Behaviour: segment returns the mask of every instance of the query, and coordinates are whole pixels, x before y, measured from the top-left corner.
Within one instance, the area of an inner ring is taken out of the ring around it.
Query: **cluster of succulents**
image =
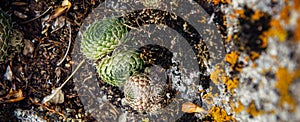
[[[13,56],[20,51],[20,47],[22,46],[22,34],[18,34],[21,33],[16,30],[12,29],[12,24],[10,16],[4,12],[5,11],[0,10],[0,62],[1,62],[8,59],[8,58]]]
[[[143,73],[143,69],[145,69],[145,61],[142,55],[138,51],[128,50],[123,50],[117,53],[114,52],[115,48],[120,45],[125,43],[126,37],[128,30],[124,24],[124,20],[117,18],[106,18],[102,20],[95,22],[89,26],[85,32],[83,33],[83,37],[81,41],[81,52],[89,59],[94,60],[99,62],[96,65],[98,75],[103,81],[113,86],[118,86],[124,88],[125,99],[126,103],[130,106],[135,110],[141,113],[148,112],[153,112],[157,110],[162,106],[161,103],[164,97],[163,93],[164,93],[166,87],[159,82],[153,81],[148,75]]]

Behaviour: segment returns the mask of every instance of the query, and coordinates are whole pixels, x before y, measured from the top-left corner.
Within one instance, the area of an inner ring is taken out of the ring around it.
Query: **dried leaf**
[[[10,89],[9,93],[5,96],[1,98],[0,99],[0,103],[4,103],[17,102],[23,100],[25,98],[22,90],[20,89],[17,91],[13,91],[15,90]]]
[[[12,77],[13,77],[12,71],[9,65],[8,64],[6,71],[6,73],[4,75],[4,79],[11,81],[12,81]]]
[[[71,2],[67,1],[69,0],[64,0],[61,5],[61,6],[56,9],[54,13],[54,14],[51,15],[49,19],[50,20],[57,18],[57,17],[66,12],[70,9],[71,5],[72,5]]]
[[[59,88],[55,88],[55,89],[51,91],[51,94],[45,97],[44,98],[42,102],[43,104],[49,101],[50,102],[57,104],[59,103],[63,103],[64,101],[64,95],[61,89],[61,87],[57,87]]]
[[[28,39],[24,39],[24,44],[23,55],[26,55],[33,52],[34,51],[34,47],[33,43],[29,40]]]
[[[67,9],[66,11],[68,11],[70,9],[71,5],[72,5],[70,1],[66,0],[63,1],[61,6],[64,7],[68,8]]]
[[[197,105],[195,105],[195,104],[191,102],[187,102],[183,104],[182,107],[182,111],[188,113],[196,113],[205,112],[206,110]]]
[[[60,7],[56,9],[54,13],[54,14],[51,15],[49,20],[55,19],[56,18],[65,12],[66,8],[64,8]]]

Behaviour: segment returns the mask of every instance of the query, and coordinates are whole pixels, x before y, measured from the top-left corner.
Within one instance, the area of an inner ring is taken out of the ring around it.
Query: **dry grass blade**
[[[51,94],[45,97],[44,98],[42,102],[42,104],[43,104],[49,101],[53,101],[51,102],[56,101],[51,99],[55,98],[53,99],[59,99],[54,97],[59,97],[54,95],[56,95],[61,92],[61,88],[67,83],[78,70],[85,61],[86,60],[82,60],[78,65],[74,71],[72,73],[61,86],[52,90]]]
[[[71,42],[72,38],[71,40],[72,36],[71,33],[72,35],[71,29],[72,31],[71,27],[71,23],[68,21],[67,20],[67,24],[69,31],[69,41],[67,49],[64,56],[61,60],[57,65],[58,66],[64,61],[69,51],[71,44]]]
[[[51,5],[47,10],[40,15],[36,17],[31,19],[24,22],[21,22],[21,24],[24,24],[35,20],[46,14],[48,11],[52,9]]]

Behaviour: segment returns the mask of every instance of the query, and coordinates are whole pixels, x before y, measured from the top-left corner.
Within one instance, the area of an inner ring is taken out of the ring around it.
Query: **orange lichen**
[[[277,36],[279,40],[280,41],[282,42],[286,40],[288,34],[286,30],[282,27],[279,20],[273,19],[273,21],[272,19],[270,23],[271,27],[266,33],[265,33],[267,37]]]
[[[299,10],[300,10],[300,1],[298,0],[294,0],[294,9]]]
[[[245,13],[244,15],[245,11],[244,9],[236,9],[235,11],[234,9],[234,14],[236,14],[232,16],[236,17],[236,15],[240,17],[245,17]]]
[[[263,110],[258,110],[256,107],[254,102],[252,101],[248,107],[246,111],[248,112],[246,113],[248,113],[255,117],[256,116],[261,115],[259,114],[263,114],[266,112]]]
[[[213,104],[214,103],[213,98],[214,97],[212,93],[210,92],[206,93],[208,94],[203,95],[203,97],[202,97],[204,101],[208,104]]]
[[[239,57],[239,52],[234,51],[228,54],[226,54],[225,61],[226,61],[230,64],[231,68],[233,68],[237,62]]]
[[[223,109],[217,106],[213,106],[211,109],[210,107],[209,114],[213,119],[215,121],[219,122],[232,121],[236,121],[233,117],[233,116],[227,114],[227,112]]]
[[[231,41],[232,39],[232,35],[228,35],[226,41],[227,43]],[[226,25],[225,24],[225,26],[226,26]]]
[[[239,83],[238,77],[234,77],[233,79],[227,78],[228,79],[224,81],[224,84],[226,84],[228,91],[233,92],[234,89],[238,87],[238,83]]]
[[[238,105],[236,106],[232,101],[231,105],[233,109],[233,111],[237,114],[245,109],[245,106],[239,101],[238,100]]]
[[[279,19],[273,18],[270,23],[271,27],[265,34],[264,38],[260,38],[264,41],[265,39],[266,41],[266,37],[275,36],[277,36],[279,40],[280,41],[282,42],[286,40],[288,35],[287,30],[283,28],[285,26],[291,24],[289,23],[292,17],[291,16],[291,12],[294,11],[299,12],[300,8],[300,4],[299,0],[295,0],[294,3],[294,4],[287,5],[284,7],[282,9],[279,16]],[[298,42],[299,40],[300,42],[300,26],[299,24],[297,24],[295,30],[293,30],[294,34],[293,40]],[[298,16],[297,21],[297,23],[299,23],[300,21]],[[289,4],[287,1],[286,4]]]
[[[293,98],[289,92],[289,87],[293,82],[296,78],[300,77],[300,70],[295,71],[293,72],[289,72],[286,68],[280,67],[277,72],[276,74],[277,80],[276,86],[275,86],[277,90],[278,90],[280,95],[280,99],[278,103],[279,107],[283,107],[284,103],[291,105],[291,110],[294,111],[296,110],[297,103],[295,99]]]
[[[254,21],[258,20],[265,15],[264,14],[264,13],[259,10],[256,10],[254,14],[251,16],[251,20],[255,20]]]
[[[227,22],[226,17],[224,14],[222,17],[224,21],[223,20],[223,25],[226,26],[227,26]]]
[[[250,55],[252,60],[253,60],[257,59],[260,55],[258,52],[252,51],[251,50]]]
[[[223,69],[219,67],[221,66],[217,65],[215,70],[211,73],[210,78],[214,84],[218,85],[219,84],[223,83],[227,86],[227,90],[233,93],[233,89],[237,88],[238,86],[238,77],[230,78],[228,77],[230,76],[227,76],[224,70],[225,69]]]
[[[262,33],[259,37],[261,40],[261,44],[262,42],[261,46],[262,48],[266,48],[268,45],[268,38],[269,34],[268,36],[268,31],[266,31]]]
[[[248,105],[250,106],[245,106],[239,101],[236,103],[233,102],[230,104],[234,112],[237,114],[244,110],[248,113],[252,115],[253,117],[263,114],[275,114],[276,112],[275,110],[271,110],[267,111],[263,110],[258,110],[255,105],[255,102],[253,101]]]
[[[291,6],[285,6],[281,11],[280,15],[280,19],[283,20],[284,20],[285,24],[288,24],[290,17],[290,12],[292,8]]]
[[[257,66],[257,63],[253,63],[251,67],[254,68],[258,67]]]
[[[298,23],[294,31],[294,35],[293,39],[295,42],[299,42],[300,40],[300,17],[299,19],[298,17],[297,22]]]
[[[227,4],[231,3],[231,0],[211,0],[213,1],[209,0],[207,0],[213,2],[215,6],[216,5],[217,5],[221,3]]]

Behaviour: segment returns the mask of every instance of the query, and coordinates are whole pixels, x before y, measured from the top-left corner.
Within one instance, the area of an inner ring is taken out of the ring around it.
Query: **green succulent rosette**
[[[136,73],[141,72],[139,71],[143,68],[144,62],[140,57],[138,53],[134,51],[126,50],[128,51],[123,51],[116,54],[110,57],[107,57],[102,59],[97,67],[97,71],[101,79],[113,86],[122,86],[130,76]]]
[[[141,113],[145,113],[146,112],[150,113],[154,113],[158,111],[162,107],[162,103],[164,99],[165,93],[166,84],[162,82],[157,82],[151,79],[148,75],[144,74],[136,74],[132,76],[126,81],[126,82],[124,86],[125,102],[131,107],[135,110]]]
[[[1,10],[0,11],[0,61],[2,61],[8,56],[8,52],[7,52],[9,47],[8,44],[9,39],[11,34],[12,28],[11,20],[9,16]]]
[[[123,25],[124,21],[125,20],[112,17],[113,18],[106,18],[100,21],[97,21],[90,25],[87,29],[83,34],[83,35],[81,43],[81,50],[87,58],[96,60],[101,58],[110,53],[119,45],[125,42],[125,38],[123,38],[127,35],[128,31],[126,27]]]

